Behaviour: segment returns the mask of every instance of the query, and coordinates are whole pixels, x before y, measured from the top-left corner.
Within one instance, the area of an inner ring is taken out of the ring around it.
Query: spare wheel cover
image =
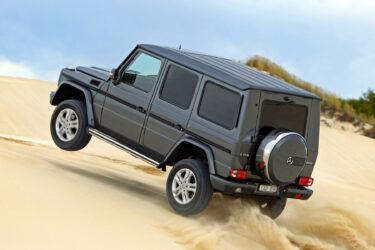
[[[257,156],[258,160],[262,160],[265,164],[265,169],[264,173],[266,178],[272,183],[278,185],[283,185],[291,183],[299,176],[305,166],[307,155],[307,148],[305,139],[297,133],[291,132],[277,132],[275,131],[265,138],[260,145]],[[260,155],[262,159],[258,159]]]

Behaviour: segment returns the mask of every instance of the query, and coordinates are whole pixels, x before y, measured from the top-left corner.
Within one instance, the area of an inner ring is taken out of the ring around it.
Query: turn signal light
[[[239,170],[233,169],[230,171],[230,175],[229,176],[233,178],[242,179],[246,179],[246,174],[248,173],[244,170]]]
[[[303,176],[299,177],[298,181],[298,185],[306,186],[310,186],[314,183],[313,182],[314,179],[310,177],[301,177]]]

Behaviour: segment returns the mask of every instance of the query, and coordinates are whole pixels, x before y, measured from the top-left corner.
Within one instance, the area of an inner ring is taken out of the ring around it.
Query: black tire
[[[87,127],[88,129],[87,114],[86,105],[82,101],[74,100],[65,100],[58,105],[55,109],[52,115],[50,125],[50,130],[52,138],[56,145],[60,148],[64,150],[70,151],[74,151],[79,150],[83,148],[90,142],[91,136],[88,132]],[[56,125],[56,120],[59,114],[66,109],[70,109],[74,111],[77,116],[78,122],[78,129],[75,130],[75,135],[72,139],[68,141],[64,141],[57,136]]]
[[[264,200],[258,201],[260,206],[260,208],[263,214],[268,215],[270,218],[275,219],[282,213],[286,205],[287,199],[288,198],[282,197],[278,197],[280,198],[275,198]]]
[[[169,203],[174,210],[178,213],[185,215],[196,214],[204,210],[208,205],[212,197],[213,191],[209,176],[208,168],[205,164],[198,160],[192,159],[185,159],[176,163],[174,167],[171,170],[169,174],[166,186],[166,190],[167,196]],[[175,177],[180,170],[183,171],[185,169],[192,171],[196,180],[196,189],[195,193],[190,202],[186,204],[182,204],[177,201],[178,198],[174,197],[172,189],[173,181]]]

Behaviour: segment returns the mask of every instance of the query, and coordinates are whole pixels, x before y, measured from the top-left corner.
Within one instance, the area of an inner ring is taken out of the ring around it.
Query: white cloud
[[[13,59],[10,59],[4,56],[0,55],[0,76],[6,76],[17,77],[50,81],[57,82],[61,69],[67,66],[89,65],[84,60],[75,56],[66,57],[63,53],[57,51],[43,50],[38,50],[32,58],[28,57],[22,59],[22,61],[17,61]]]
[[[0,75],[5,76],[9,76],[27,78],[36,79],[37,77],[36,73],[29,67],[26,65],[22,63],[18,63],[12,62],[6,59],[0,59]]]

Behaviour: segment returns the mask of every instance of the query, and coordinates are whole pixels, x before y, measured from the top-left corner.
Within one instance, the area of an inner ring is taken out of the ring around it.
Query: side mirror
[[[118,70],[114,68],[115,69],[112,69],[109,75],[109,79],[113,81],[112,82],[115,84],[118,84],[119,81],[118,76]]]
[[[121,80],[131,85],[135,83],[137,75],[135,73],[131,72],[124,72],[124,73]]]

